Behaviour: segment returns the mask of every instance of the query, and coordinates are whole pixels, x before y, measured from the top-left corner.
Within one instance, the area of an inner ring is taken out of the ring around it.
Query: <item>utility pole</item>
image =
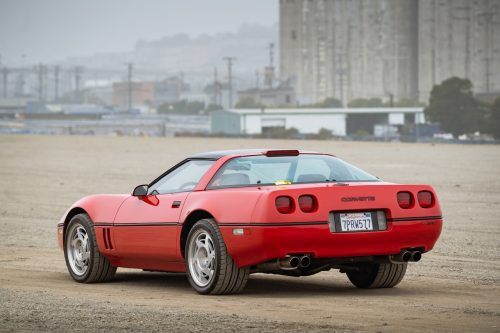
[[[79,66],[75,66],[74,70],[75,80],[75,102],[80,102],[80,90],[81,72],[81,67]]]
[[[38,99],[39,101],[43,101],[44,97],[44,67],[45,67],[41,62],[38,66],[37,70],[38,82]]]
[[[231,91],[233,90],[232,83],[232,78],[233,80],[232,73],[232,65],[234,60],[236,60],[236,58],[234,57],[225,57],[224,60],[227,61],[228,71],[228,108],[232,108],[232,96],[233,92]]]
[[[133,63],[127,63],[128,72],[127,81],[128,85],[127,96],[127,103],[128,111],[131,112],[132,106],[132,79]]]
[[[264,78],[265,84],[270,90],[273,86],[274,76],[274,43],[270,43],[269,46],[269,64],[270,65],[265,68],[265,76]]]
[[[54,99],[56,102],[59,98],[59,74],[60,68],[57,64],[54,68],[54,89]]]
[[[345,73],[344,62],[343,54],[338,54],[337,56],[337,60],[338,66],[336,70],[336,73],[338,77],[339,83],[339,89],[341,105],[343,107],[345,107],[344,102],[344,77]]]
[[[7,67],[5,66],[3,66],[2,71],[2,76],[3,86],[2,84],[3,90],[3,98],[7,98],[8,78],[9,71]]]
[[[218,101],[218,80],[217,67],[214,67],[214,73],[213,90],[213,103],[217,105],[219,104]]]

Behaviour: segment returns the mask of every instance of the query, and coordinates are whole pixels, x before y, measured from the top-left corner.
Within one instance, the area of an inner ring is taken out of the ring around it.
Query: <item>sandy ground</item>
[[[480,146],[320,141],[288,141],[176,138],[127,138],[0,136],[0,331],[209,331],[303,331],[430,332],[500,332],[500,146]],[[397,288],[386,290],[359,290],[350,285],[345,276],[336,271],[326,272],[310,277],[296,278],[253,274],[243,294],[234,296],[201,296],[192,291],[184,275],[150,273],[119,268],[116,282],[88,285],[74,283],[67,273],[62,253],[56,243],[56,223],[67,208],[80,197],[95,193],[129,193],[135,185],[147,182],[187,155],[194,152],[245,147],[299,148],[333,153],[388,181],[432,184],[440,196],[445,222],[442,235],[433,252],[426,254],[421,262],[410,264],[406,277]]]

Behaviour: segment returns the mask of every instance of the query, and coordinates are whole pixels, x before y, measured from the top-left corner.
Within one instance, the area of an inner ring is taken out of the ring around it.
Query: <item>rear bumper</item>
[[[410,248],[422,248],[424,252],[432,249],[441,232],[442,218],[433,218],[424,220],[388,222],[386,231],[339,233],[332,233],[327,222],[304,223],[295,225],[289,224],[262,224],[238,225],[234,224],[228,225],[220,224],[220,228],[228,250],[236,264],[241,267],[253,265],[277,258],[282,258],[289,254],[310,254],[315,258],[356,257],[361,256],[390,255],[399,253],[401,249]],[[233,235],[233,229],[244,229],[243,235]]]

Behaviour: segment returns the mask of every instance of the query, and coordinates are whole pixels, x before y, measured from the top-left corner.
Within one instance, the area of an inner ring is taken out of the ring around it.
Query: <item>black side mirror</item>
[[[134,188],[132,195],[134,196],[139,197],[147,196],[148,189],[148,185],[140,185]]]

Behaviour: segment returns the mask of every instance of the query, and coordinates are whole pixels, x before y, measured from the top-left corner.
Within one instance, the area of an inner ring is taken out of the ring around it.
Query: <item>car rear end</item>
[[[260,197],[251,225],[223,228],[224,237],[230,252],[237,264],[243,266],[254,265],[276,259],[308,256],[312,261],[331,260],[350,262],[366,259],[381,258],[389,260],[404,261],[419,259],[419,255],[432,249],[440,234],[442,226],[442,216],[436,194],[432,187],[423,185],[399,185],[380,182],[352,182],[346,183],[335,182],[331,183],[286,185],[260,188],[265,194]]]

